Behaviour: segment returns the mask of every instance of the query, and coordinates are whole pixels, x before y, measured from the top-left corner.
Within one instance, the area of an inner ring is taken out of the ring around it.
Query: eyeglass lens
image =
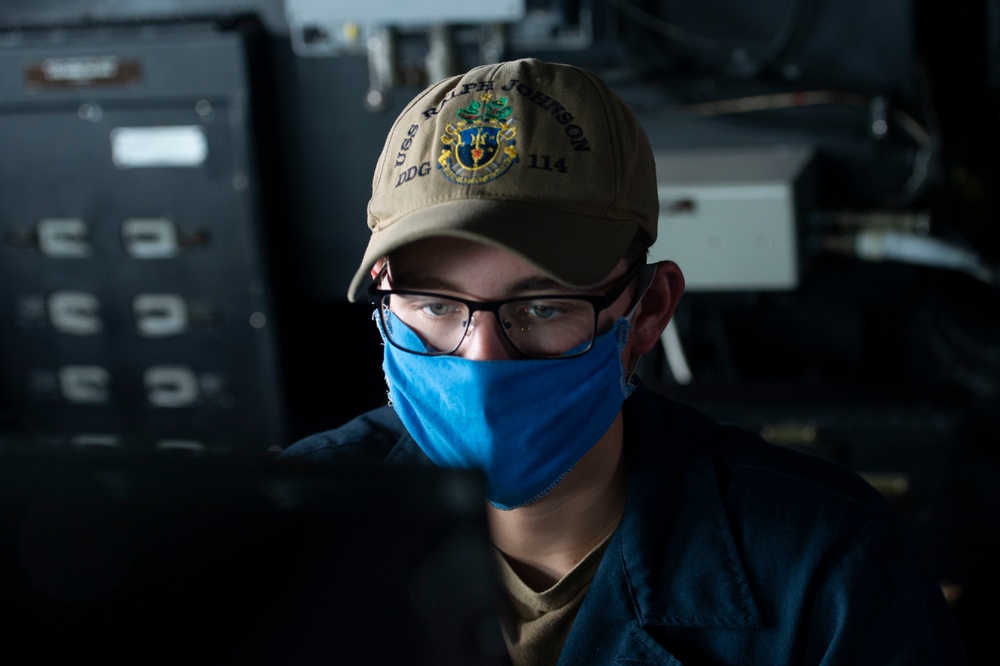
[[[541,299],[532,298],[504,303],[498,309],[500,327],[516,350],[531,356],[556,357],[584,351],[592,341],[595,329],[595,309],[591,303],[583,299],[546,297]],[[471,313],[467,304],[435,295],[397,294],[384,295],[380,303],[387,334],[394,343],[413,352],[452,352],[458,348],[469,329]],[[385,317],[390,312],[409,328],[419,339],[404,334]],[[426,348],[416,348],[420,343]]]

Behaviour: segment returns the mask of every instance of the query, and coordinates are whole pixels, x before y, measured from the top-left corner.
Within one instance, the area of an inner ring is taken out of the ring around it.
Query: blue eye
[[[455,309],[447,303],[429,303],[422,306],[421,310],[432,316],[438,317],[447,315]]]
[[[523,313],[534,318],[543,319],[551,318],[558,315],[561,310],[551,305],[543,304],[535,304],[533,305],[525,306],[522,310]]]

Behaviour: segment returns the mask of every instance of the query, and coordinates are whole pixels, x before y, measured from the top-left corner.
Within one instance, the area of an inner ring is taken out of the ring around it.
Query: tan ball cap
[[[603,281],[621,258],[639,227],[655,241],[658,201],[654,162],[650,145],[635,116],[618,95],[593,73],[571,66],[526,59],[475,68],[464,75],[440,81],[416,97],[398,117],[389,134],[375,170],[372,195],[368,207],[368,222],[372,235],[363,260],[348,290],[349,300],[357,300],[375,262],[401,246],[426,238],[446,236],[468,239],[510,251],[564,284],[582,288]]]

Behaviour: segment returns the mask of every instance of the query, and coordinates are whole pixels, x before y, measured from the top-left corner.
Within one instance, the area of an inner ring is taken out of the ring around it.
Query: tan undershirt
[[[610,533],[605,539],[592,550],[571,570],[550,588],[541,592],[535,592],[519,578],[503,555],[497,550],[501,580],[507,593],[508,604],[500,623],[513,666],[552,666],[557,662],[576,615],[582,604],[611,537]]]

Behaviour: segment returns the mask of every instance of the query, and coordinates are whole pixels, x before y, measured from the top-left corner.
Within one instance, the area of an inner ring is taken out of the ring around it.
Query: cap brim
[[[639,227],[639,219],[621,220],[611,225],[607,217],[591,217],[548,207],[536,202],[464,199],[443,202],[425,207],[396,220],[384,229],[373,232],[360,267],[349,286],[348,297],[351,302],[357,301],[376,261],[397,249],[420,240],[437,237],[462,238],[508,251],[540,269],[545,275],[569,286],[586,287],[599,283],[612,271],[624,254]]]

